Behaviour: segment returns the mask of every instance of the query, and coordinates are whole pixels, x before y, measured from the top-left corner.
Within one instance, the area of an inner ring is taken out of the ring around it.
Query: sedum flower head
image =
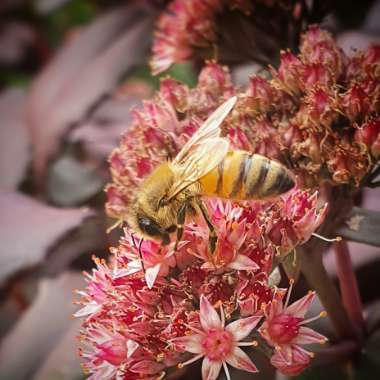
[[[297,176],[298,187],[274,201],[257,202],[253,201],[236,202],[218,199],[204,199],[218,238],[215,252],[211,254],[208,248],[209,230],[202,218],[186,221],[183,238],[175,251],[174,242],[164,247],[154,242],[140,240],[128,226],[123,229],[123,236],[116,247],[112,248],[109,263],[95,259],[96,269],[86,275],[88,283],[85,290],[79,291],[81,308],[75,315],[83,318],[81,336],[83,366],[93,379],[159,379],[190,361],[203,358],[203,379],[215,379],[223,366],[227,372],[227,364],[253,372],[258,370],[241,347],[254,346],[252,335],[260,334],[272,349],[271,364],[286,374],[297,374],[310,364],[312,354],[303,348],[304,344],[325,341],[324,337],[305,326],[305,314],[314,296],[312,292],[290,305],[286,290],[277,288],[269,280],[274,263],[305,242],[323,222],[328,211],[326,204],[319,205],[315,189],[323,182],[355,189],[372,169],[379,155],[378,76],[377,48],[373,47],[348,59],[336,46],[331,35],[313,26],[303,37],[299,55],[283,52],[279,70],[271,69],[272,77],[253,76],[246,87],[234,87],[228,68],[210,60],[199,74],[197,87],[191,88],[171,78],[164,78],[155,97],[132,111],[134,120],[109,158],[112,181],[107,187],[107,213],[122,222],[126,219],[129,207],[142,180],[157,164],[174,157],[212,111],[234,94],[238,97],[237,104],[221,126],[222,133],[230,142],[232,149],[242,149],[278,160],[291,167]],[[219,2],[201,2],[205,9]],[[201,34],[207,29],[202,23]]]

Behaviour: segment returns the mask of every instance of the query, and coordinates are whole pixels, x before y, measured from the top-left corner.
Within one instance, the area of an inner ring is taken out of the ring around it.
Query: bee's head
[[[146,236],[151,239],[156,240],[161,240],[162,244],[166,245],[170,243],[170,232],[174,232],[170,229],[165,229],[160,226],[157,222],[150,218],[146,216],[138,215],[137,218],[137,222],[138,228],[142,234],[142,235]]]

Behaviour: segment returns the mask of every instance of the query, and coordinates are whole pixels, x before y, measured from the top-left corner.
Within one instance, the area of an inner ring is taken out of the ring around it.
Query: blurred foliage
[[[39,12],[37,6],[29,3],[28,5],[24,4],[3,14],[0,13],[0,21],[17,20],[27,24],[33,28],[37,34],[37,39],[34,46],[29,49],[30,51],[20,64],[3,67],[0,61],[0,88],[13,87],[27,87],[35,74],[54,53],[55,49],[61,45],[66,39],[71,37],[70,34],[75,34],[75,29],[87,24],[93,20],[107,8],[123,2],[87,0],[68,1],[48,12]],[[191,87],[195,86],[196,80],[195,72],[191,63],[175,64],[164,76],[169,75],[178,80],[183,82]],[[148,63],[136,69],[131,76],[145,81],[156,89],[159,87],[159,80],[160,76],[156,77],[152,76]],[[130,72],[127,77],[131,77]]]
[[[194,87],[196,84],[196,75],[193,66],[190,62],[185,63],[174,64],[168,71],[161,75],[155,76],[151,75],[150,69],[148,65],[140,66],[133,72],[131,76],[144,81],[151,85],[154,89],[158,89],[159,85],[160,79],[164,77],[169,76],[188,85],[190,87]]]
[[[97,11],[97,6],[92,1],[86,0],[77,0],[73,1],[70,1],[42,18],[43,24],[43,30],[45,35],[48,39],[51,46],[57,46],[65,37],[67,32],[71,29],[88,23],[95,18]]]

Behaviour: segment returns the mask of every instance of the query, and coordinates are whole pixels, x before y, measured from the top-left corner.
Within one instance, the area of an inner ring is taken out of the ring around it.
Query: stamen
[[[314,358],[315,354],[302,348],[302,347],[298,345],[297,348],[302,352],[306,354],[312,358]]]
[[[287,294],[286,300],[284,306],[284,308],[287,308],[290,298],[294,282],[294,279],[290,278],[292,279],[289,279],[289,284],[290,284]]]
[[[108,234],[114,229],[120,226],[122,226],[123,222],[123,220],[122,219],[118,219],[117,221],[108,228],[107,227],[106,233]]]
[[[320,314],[314,317],[309,318],[304,320],[300,322],[299,321],[299,325],[301,325],[309,323],[322,317],[326,317],[327,315],[326,311],[322,311]]]
[[[225,316],[223,308],[222,303],[220,300],[219,302],[221,317],[222,326],[224,327],[225,325]]]
[[[222,362],[223,366],[226,376],[227,380],[231,380],[230,374],[226,363],[226,362],[224,361]]]
[[[202,331],[192,326],[185,323],[183,325],[187,327],[191,330],[197,333],[198,334],[204,335],[206,334]]]
[[[312,236],[316,237],[324,241],[329,242],[337,242],[342,241],[342,237],[341,236],[337,236],[334,238],[327,238],[316,233],[312,233]]]
[[[191,359],[185,362],[179,363],[178,363],[177,367],[180,369],[187,365],[192,363],[198,360],[204,356],[203,352],[202,354],[197,355]]]
[[[255,340],[251,342],[240,342],[236,345],[239,346],[252,346],[256,347],[260,344]]]
[[[145,272],[146,273],[143,259],[142,254],[142,247],[143,239],[141,239],[139,243],[138,252],[141,264],[142,269],[145,276]]]

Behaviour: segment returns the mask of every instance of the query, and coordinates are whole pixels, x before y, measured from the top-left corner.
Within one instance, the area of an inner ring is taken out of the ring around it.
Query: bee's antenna
[[[141,251],[142,244],[144,240],[142,237],[141,240],[140,239],[138,250],[141,263],[142,269],[145,276],[145,268],[143,259],[142,254],[142,249]]]
[[[132,232],[131,235],[134,247],[137,248],[138,248],[135,240],[134,235]]]

